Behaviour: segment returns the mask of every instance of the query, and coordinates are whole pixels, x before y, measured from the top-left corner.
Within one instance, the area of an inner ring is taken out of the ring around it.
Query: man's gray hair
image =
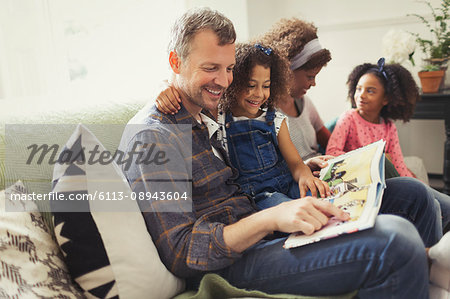
[[[219,40],[219,45],[221,46],[234,43],[236,39],[236,33],[233,24],[229,19],[219,12],[206,7],[204,8],[196,8],[186,11],[181,17],[177,19],[171,30],[171,39],[169,43],[168,50],[169,52],[174,50],[181,59],[186,59],[190,52],[191,42],[195,35],[197,33],[203,30],[209,29],[216,33]]]

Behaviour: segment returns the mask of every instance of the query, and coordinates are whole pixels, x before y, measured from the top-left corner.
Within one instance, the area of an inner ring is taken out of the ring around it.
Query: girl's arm
[[[404,159],[400,145],[399,141],[398,134],[395,124],[391,123],[391,128],[390,128],[386,137],[388,144],[386,150],[386,154],[395,167],[398,172],[401,176],[416,177],[407,167],[404,161]]]
[[[348,136],[349,131],[349,127],[351,123],[347,116],[350,114],[347,114],[339,118],[333,131],[330,136],[326,150],[326,155],[338,156],[345,153],[344,149]]]
[[[322,197],[330,196],[330,190],[328,184],[313,176],[313,175],[309,167],[304,163],[297,150],[291,141],[288,129],[285,120],[283,120],[277,137],[281,153],[286,161],[294,179],[299,183],[300,197],[305,197],[308,189],[311,191],[312,196],[317,196],[317,189]]]
[[[156,106],[159,110],[165,114],[173,114],[177,113],[180,108],[181,98],[178,92],[174,87],[170,86],[165,89],[166,90],[161,91],[156,100],[155,101]]]

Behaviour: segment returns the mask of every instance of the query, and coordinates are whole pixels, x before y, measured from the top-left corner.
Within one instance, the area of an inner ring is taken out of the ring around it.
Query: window
[[[39,106],[53,106],[70,107],[70,104],[91,103],[101,104],[106,101],[127,101],[148,98],[158,89],[163,79],[167,79],[168,71],[166,48],[168,41],[169,29],[173,22],[184,10],[183,2],[174,0],[160,1],[136,0],[76,0],[5,0],[0,3],[0,104],[18,105],[32,101]]]

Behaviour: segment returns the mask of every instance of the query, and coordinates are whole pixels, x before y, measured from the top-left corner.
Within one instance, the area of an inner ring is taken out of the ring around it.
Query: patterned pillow
[[[84,298],[80,289],[73,283],[56,242],[52,237],[33,201],[27,201],[25,205],[33,205],[36,212],[5,212],[5,199],[8,199],[8,210],[16,205],[21,205],[25,202],[17,201],[9,201],[11,194],[26,195],[26,191],[21,181],[0,193],[0,298]],[[16,207],[21,210],[21,207]]]
[[[58,212],[54,214],[55,234],[73,279],[84,289],[86,296],[104,298],[143,298],[151,296],[155,298],[171,298],[184,289],[184,282],[170,273],[161,262],[136,201],[131,200],[131,189],[116,162],[101,163],[88,159],[88,155],[94,151],[98,154],[97,158],[107,151],[86,127],[79,125],[66,144],[55,166],[53,178],[53,192],[64,195],[65,200],[71,197],[83,198],[94,198],[94,200],[67,200],[51,202],[52,210]],[[122,200],[105,200],[121,198]]]

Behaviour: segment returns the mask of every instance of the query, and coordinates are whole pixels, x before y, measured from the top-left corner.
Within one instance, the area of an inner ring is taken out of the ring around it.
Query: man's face
[[[198,107],[210,110],[214,110],[217,108],[219,101],[225,90],[231,83],[233,79],[233,69],[235,62],[235,44],[218,45],[218,38],[214,32],[210,30],[203,30],[196,34],[191,43],[191,50],[187,57],[181,61],[180,68],[180,72],[177,81],[181,92],[185,94],[187,100]]]

